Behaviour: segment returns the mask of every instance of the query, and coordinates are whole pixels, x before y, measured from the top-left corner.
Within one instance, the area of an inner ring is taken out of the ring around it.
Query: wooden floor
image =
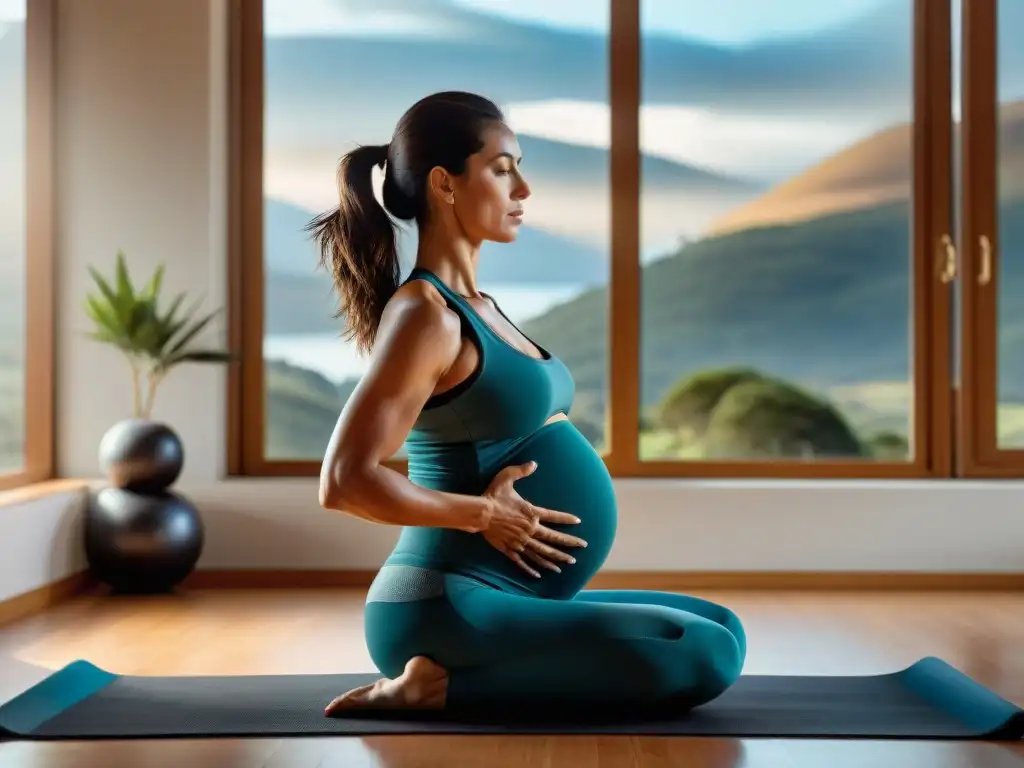
[[[1024,765],[1024,749],[990,744],[960,743],[604,737],[404,737],[102,742],[0,743],[0,766],[13,768],[124,767],[170,768],[179,764],[193,768],[459,768],[463,766],[534,768],[595,768],[684,766],[694,768],[801,767],[983,768]],[[351,590],[219,591],[198,591],[162,598],[107,598],[97,594],[78,598],[45,613],[0,630],[0,698],[5,700],[73,659],[83,658],[122,674],[221,674],[359,672],[373,669],[363,645],[361,621],[362,592]],[[926,655],[939,655],[1012,701],[1024,704],[1024,594],[891,594],[746,592],[703,594],[731,605],[746,623],[750,642],[747,673],[866,674],[896,670]]]

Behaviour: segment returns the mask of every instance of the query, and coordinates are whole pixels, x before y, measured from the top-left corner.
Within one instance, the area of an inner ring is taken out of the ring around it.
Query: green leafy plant
[[[127,358],[131,368],[133,387],[133,415],[137,418],[150,418],[157,389],[173,368],[184,363],[225,363],[234,359],[234,355],[227,351],[191,347],[195,339],[220,311],[216,310],[196,317],[201,300],[182,312],[186,294],[180,292],[163,311],[160,302],[165,267],[161,263],[144,287],[138,291],[132,282],[123,252],[118,250],[113,280],[109,280],[92,267],[88,268],[99,292],[87,294],[85,308],[95,327],[88,335],[91,339],[117,347]]]

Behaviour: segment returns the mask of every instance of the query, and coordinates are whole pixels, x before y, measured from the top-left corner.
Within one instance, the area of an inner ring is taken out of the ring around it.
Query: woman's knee
[[[408,604],[369,603],[365,608],[364,619],[364,637],[367,650],[378,671],[386,677],[393,678],[401,674],[409,660],[417,656],[425,655],[424,642],[432,639],[416,625],[421,622],[413,621],[411,616],[416,606]]]
[[[722,616],[720,623],[729,631],[730,631],[736,640],[741,657],[741,664],[746,654],[747,643],[745,629],[742,621],[734,611],[726,607],[721,606]]]
[[[713,621],[700,621],[688,624],[682,637],[677,644],[680,657],[677,662],[689,671],[675,695],[691,701],[693,706],[698,706],[717,698],[732,686],[740,676],[744,662],[744,651],[733,629]]]
[[[393,678],[401,674],[412,655],[398,639],[377,627],[371,629],[369,627],[365,637],[368,654],[377,669],[384,677]]]
[[[699,601],[702,609],[691,612],[715,622],[730,631],[736,639],[741,655],[745,657],[747,642],[745,630],[743,623],[737,614],[731,609],[719,603],[699,598],[687,598]]]

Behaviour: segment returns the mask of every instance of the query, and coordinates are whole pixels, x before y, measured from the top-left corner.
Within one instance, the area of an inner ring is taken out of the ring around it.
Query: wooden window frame
[[[963,449],[958,458],[958,473],[966,477],[999,478],[1024,476],[1024,449],[999,448],[998,435],[998,311],[1000,260],[998,193],[1000,153],[997,140],[999,116],[998,87],[998,0],[971,0],[962,4],[963,68],[962,79],[962,224],[958,246],[962,273],[960,278],[962,309],[960,315],[961,361],[962,378],[958,406],[960,431]],[[981,244],[982,237],[987,237],[992,246],[988,265]],[[986,283],[981,279],[987,270],[991,277]]]
[[[913,0],[913,134],[912,260],[913,459],[907,462],[841,461],[779,462],[645,461],[639,455],[640,380],[640,219],[641,197],[639,133],[641,86],[640,0],[609,0],[611,9],[609,50],[611,131],[610,167],[611,195],[611,251],[609,285],[609,439],[605,462],[615,477],[834,479],[936,478],[953,474],[953,398],[951,375],[952,285],[943,279],[942,237],[951,231],[951,18],[948,3]],[[235,475],[292,477],[319,475],[320,461],[268,461],[264,455],[263,307],[264,271],[262,239],[263,177],[263,48],[262,3],[232,0],[231,17],[231,149],[230,338],[243,357],[229,375],[228,472]],[[392,461],[389,465],[404,472],[405,461]]]
[[[25,30],[26,68],[26,206],[25,395],[25,442],[23,468],[16,472],[0,475],[0,491],[48,480],[54,475],[53,425],[54,370],[54,110],[55,0],[28,0]]]

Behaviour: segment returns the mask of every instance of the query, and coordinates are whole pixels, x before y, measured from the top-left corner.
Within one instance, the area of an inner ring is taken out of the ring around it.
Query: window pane
[[[608,3],[597,2],[559,11],[550,17],[491,0],[458,0],[376,8],[374,3],[303,0],[265,0],[265,282],[266,458],[273,460],[320,460],[338,414],[366,366],[353,347],[340,340],[342,325],[331,317],[335,306],[328,275],[314,271],[316,254],[301,229],[317,213],[337,204],[334,174],[338,158],[355,145],[389,142],[399,116],[419,98],[441,90],[470,90],[490,97],[503,107],[524,151],[523,170],[532,190],[519,240],[511,245],[484,244],[480,265],[481,287],[525,333],[566,361],[577,380],[577,399],[571,418],[599,446],[603,445],[606,401],[606,302],[609,238],[607,59]],[[415,229],[403,236],[402,255],[407,269],[416,255]]]
[[[1000,0],[998,7],[998,95],[999,101],[998,172],[999,180],[998,205],[999,237],[993,248],[999,248],[998,313],[997,399],[999,404],[997,425],[999,448],[1024,448],[1024,335],[1019,298],[1022,294],[1024,277],[1024,51],[1020,44],[1020,32],[1024,19],[1024,8],[1018,0]]]
[[[816,460],[906,461],[912,455],[912,237],[912,0],[787,0],[759,3],[742,0],[643,0],[642,147],[644,158],[642,186],[641,460]]]
[[[25,92],[26,0],[0,2],[0,116],[0,208],[0,474],[23,469],[25,437],[25,297],[26,233],[26,151],[25,147],[26,105]]]

